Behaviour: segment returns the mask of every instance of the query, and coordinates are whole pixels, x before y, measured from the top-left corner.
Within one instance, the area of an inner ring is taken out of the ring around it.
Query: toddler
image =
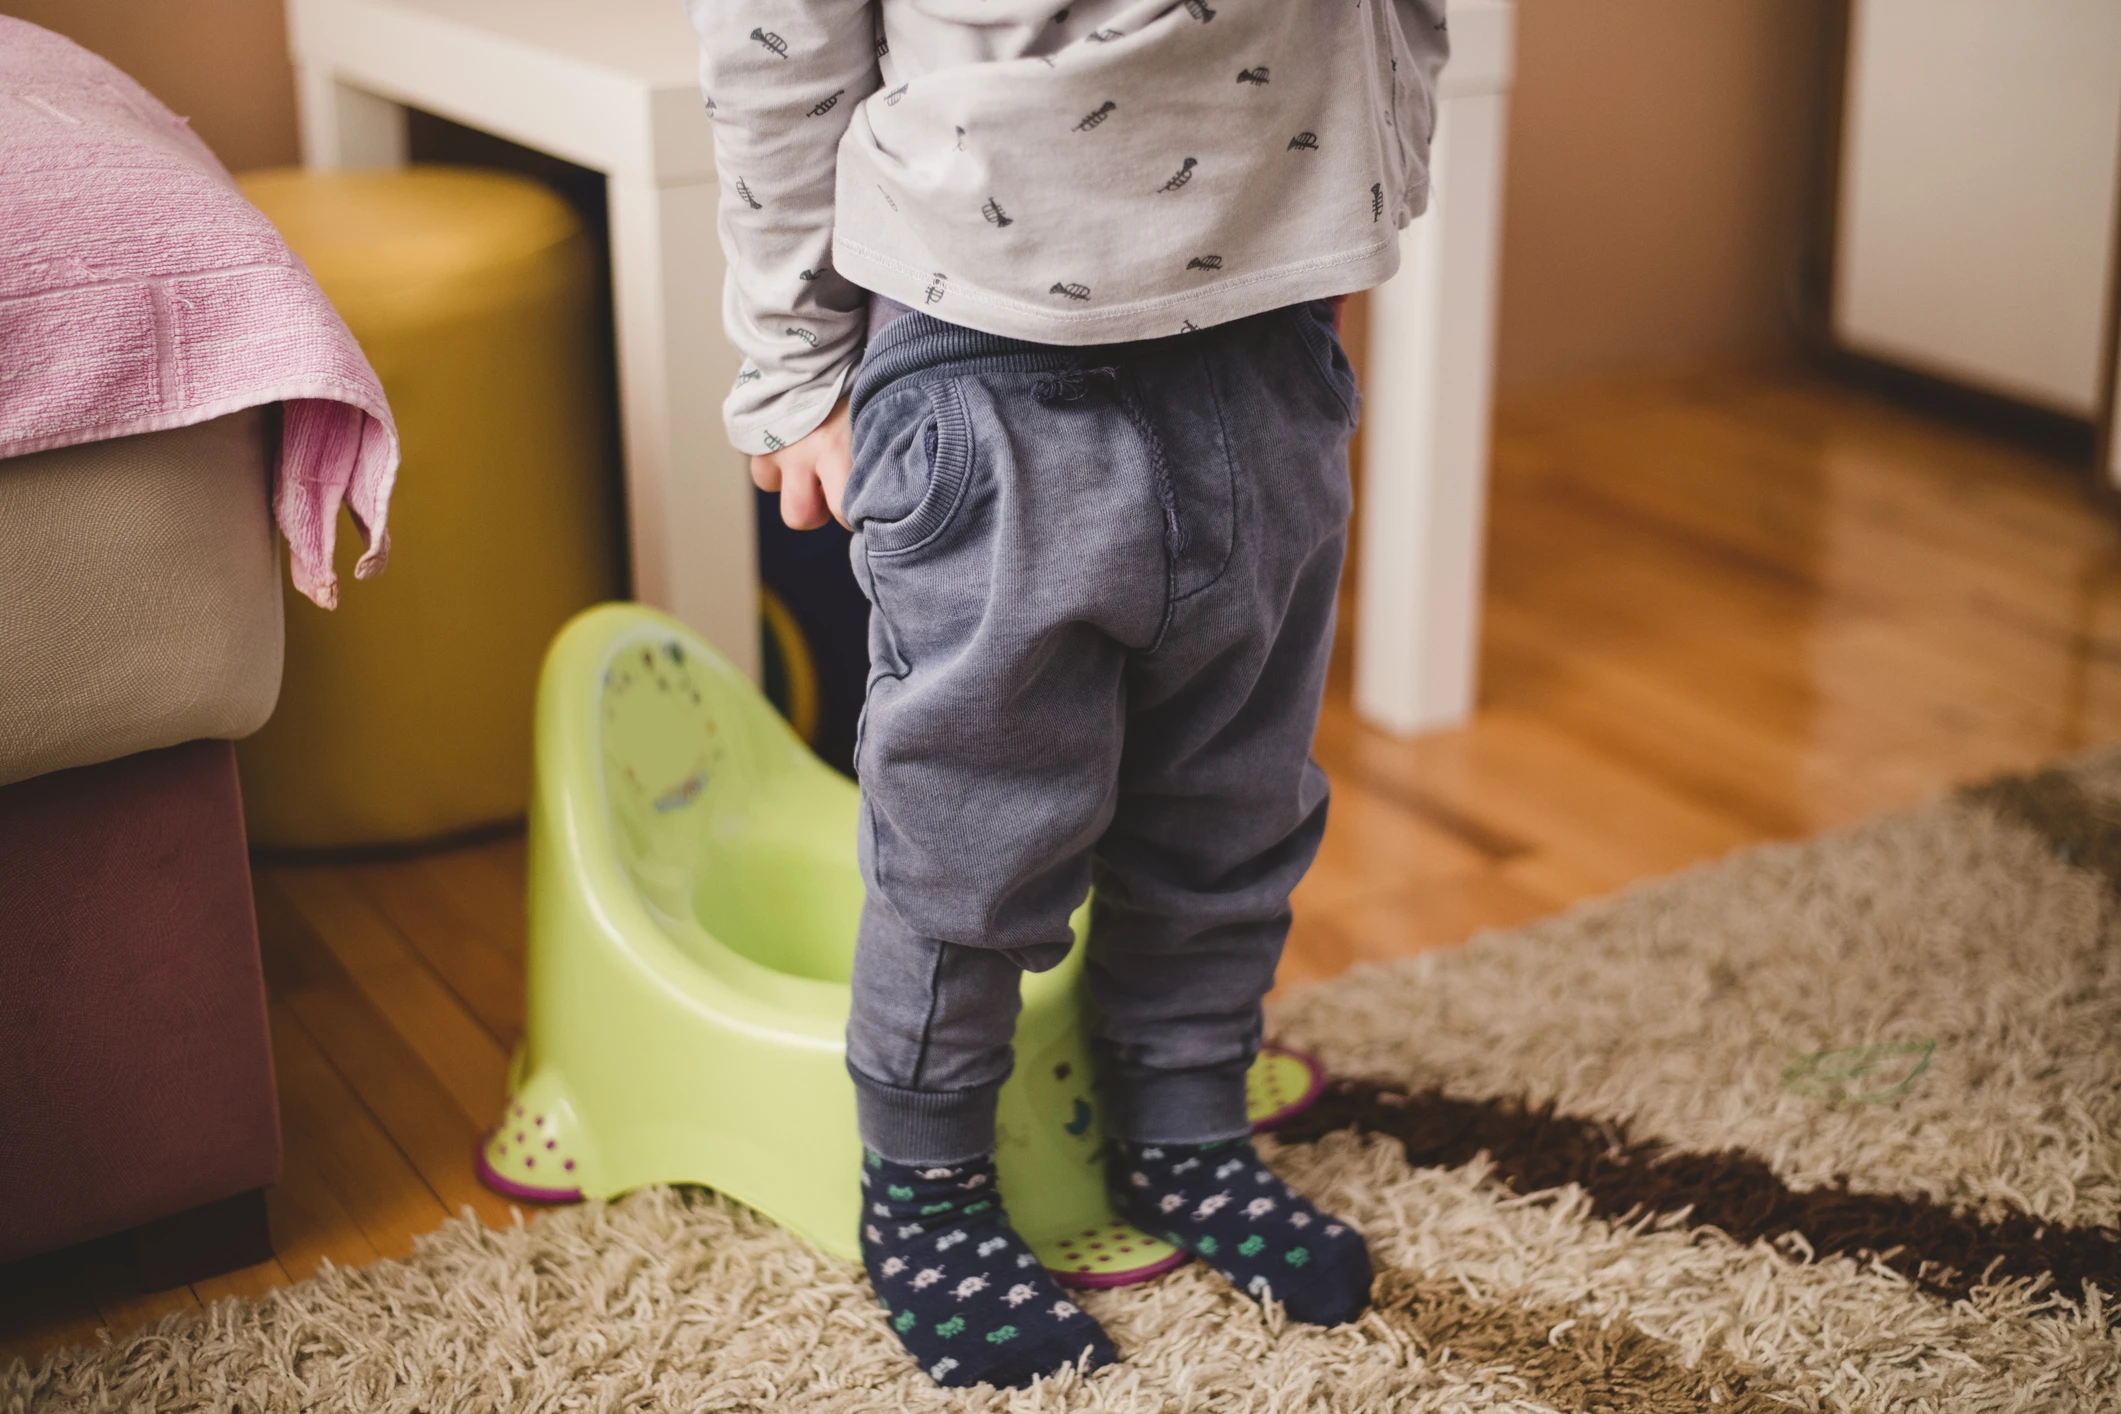
[[[1297,884],[1322,836],[1328,787],[1309,755],[1325,675],[1350,502],[1346,457],[1357,397],[1327,301],[1393,274],[1400,226],[1421,211],[1445,27],[1438,0],[691,0],[721,179],[727,328],[746,358],[724,410],[730,435],[798,529],[843,519],[871,614],[871,676],[857,751],[864,883],[847,1048],[865,1151],[862,1253],[892,1330],[938,1383],[1011,1385],[1115,1358],[1105,1332],[1057,1286],[1008,1223],[993,1164],[996,1093],[1009,1073],[1021,973],[1054,967],[1071,948],[1070,913],[1095,886],[1087,957],[1118,1211],[1299,1320],[1335,1325],[1361,1313],[1372,1276],[1364,1238],[1275,1179],[1250,1147],[1244,1089]]]

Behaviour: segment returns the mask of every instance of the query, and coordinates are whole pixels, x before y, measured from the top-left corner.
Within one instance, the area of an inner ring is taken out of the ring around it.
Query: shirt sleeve
[[[1395,0],[1401,19],[1403,31],[1416,62],[1418,81],[1433,105],[1441,73],[1448,60],[1450,51],[1445,0]]]
[[[872,0],[685,0],[698,40],[703,94],[713,130],[721,192],[717,226],[727,262],[723,325],[745,359],[724,405],[725,426],[734,445],[753,455],[775,450],[804,436],[829,416],[861,355],[866,333],[866,294],[831,268],[837,151],[854,107],[879,86],[880,27]]]

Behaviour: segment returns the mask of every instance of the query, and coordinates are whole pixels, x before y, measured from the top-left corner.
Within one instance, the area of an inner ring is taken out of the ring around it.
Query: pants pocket
[[[846,504],[848,520],[870,556],[904,555],[929,543],[947,528],[963,504],[973,465],[973,437],[962,391],[957,381],[943,378],[910,390],[914,396],[875,408],[871,414],[890,420],[872,423],[857,443],[857,469]]]
[[[1358,421],[1360,397],[1353,369],[1334,327],[1332,305],[1326,301],[1314,301],[1288,309],[1288,313],[1301,343],[1309,355],[1309,365],[1325,389],[1337,402],[1348,424],[1352,427]]]

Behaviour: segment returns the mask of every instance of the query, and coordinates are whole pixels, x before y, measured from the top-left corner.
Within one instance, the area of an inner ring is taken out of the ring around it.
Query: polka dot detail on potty
[[[578,1176],[582,1160],[569,1143],[570,1115],[562,1106],[543,1106],[518,1100],[511,1101],[500,1124],[479,1144],[475,1166],[482,1182],[504,1195],[522,1201],[554,1203],[578,1202],[583,1197]]]

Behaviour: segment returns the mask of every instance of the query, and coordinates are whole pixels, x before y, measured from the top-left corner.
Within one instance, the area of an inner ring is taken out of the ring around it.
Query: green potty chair
[[[508,1108],[477,1156],[483,1180],[511,1197],[567,1202],[662,1183],[704,1184],[744,1202],[840,1257],[858,1256],[860,1145],[843,1045],[855,931],[864,892],[855,861],[857,789],[815,758],[750,683],[676,620],[636,605],[604,605],[575,617],[549,649],[538,690],[529,846],[528,1004],[524,1042],[512,1060]],[[1116,1218],[1106,1197],[1080,946],[1058,968],[1025,977],[1014,1073],[998,1100],[998,1173],[1014,1224],[1044,1263],[1070,1285],[1111,1287],[1145,1279],[1182,1261],[1180,1251]],[[1270,1047],[1250,1075],[1251,1112],[1262,1128],[1315,1099],[1321,1078],[1308,1058]],[[1080,940],[1088,908],[1073,920]]]

